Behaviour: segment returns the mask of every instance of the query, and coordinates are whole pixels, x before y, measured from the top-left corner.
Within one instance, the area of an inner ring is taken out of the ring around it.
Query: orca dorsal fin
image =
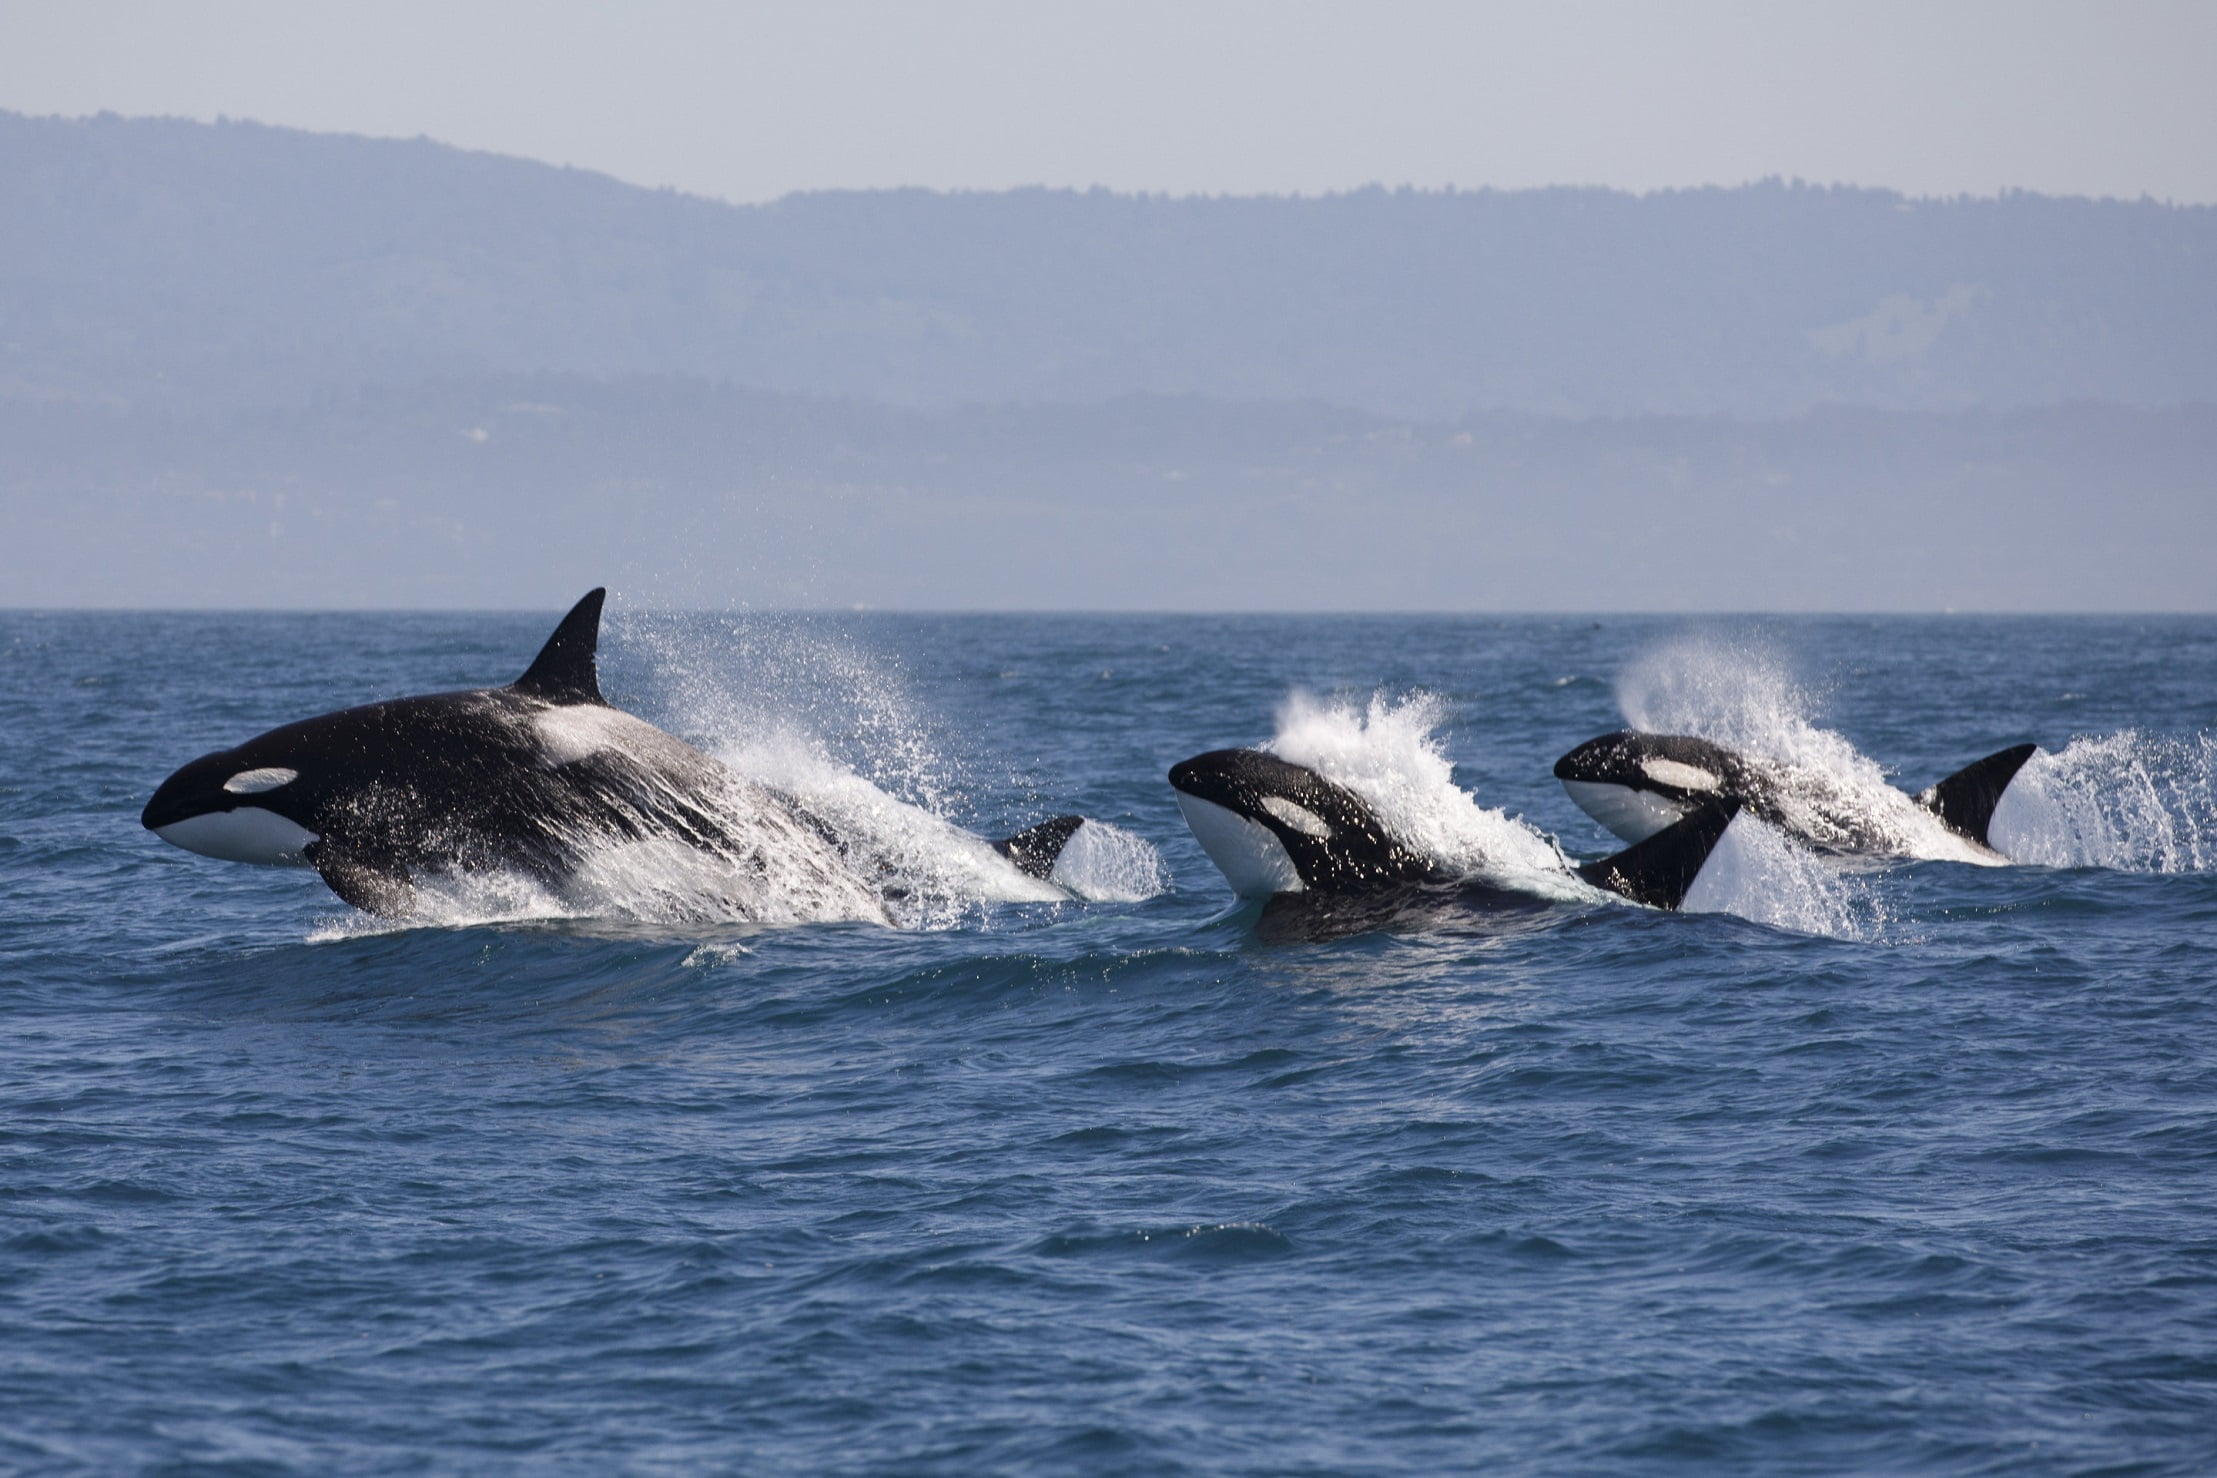
[[[600,619],[606,592],[604,587],[589,591],[563,618],[526,672],[509,686],[514,690],[553,704],[606,704],[598,687],[596,658]]]
[[[1033,826],[1004,839],[991,842],[992,847],[1024,874],[1044,881],[1050,878],[1062,850],[1086,819],[1078,815],[1063,815]]]
[[[1648,838],[1606,858],[1576,868],[1577,875],[1590,884],[1644,905],[1665,910],[1678,910],[1722,836],[1741,809],[1741,801],[1730,799],[1699,809]]]
[[[2037,744],[2025,743],[1992,754],[1945,778],[1918,796],[1916,801],[1939,817],[1950,828],[1982,846],[1989,846],[1988,831],[1999,800],[2026,761],[2037,751]]]

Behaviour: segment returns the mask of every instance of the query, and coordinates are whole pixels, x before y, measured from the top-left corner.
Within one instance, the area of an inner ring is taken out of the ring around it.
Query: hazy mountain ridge
[[[1929,411],[2097,400],[2147,406],[2217,398],[2217,208],[2011,195],[1997,200],[1911,201],[1880,191],[1769,185],[1635,197],[1601,190],[1445,193],[1370,190],[1316,199],[1177,199],[1039,190],[957,195],[896,191],[802,196],[741,208],[431,143],[315,135],[250,124],[0,118],[0,394],[250,404],[301,399],[318,387],[532,373],[695,376],[765,389],[923,405],[1155,395],[1325,402],[1403,418],[1447,419],[1492,409],[1561,415],[1792,414],[1830,401]]]
[[[2216,609],[2217,210],[2031,197],[1941,202],[1777,185],[1636,197],[1595,190],[1194,200],[1063,192],[823,194],[745,209],[429,143],[318,136],[243,124],[0,118],[0,604],[533,606],[611,580],[648,599],[711,604],[1238,609]]]

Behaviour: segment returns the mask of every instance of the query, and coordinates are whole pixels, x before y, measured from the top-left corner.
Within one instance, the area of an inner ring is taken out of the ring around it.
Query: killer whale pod
[[[1544,906],[1535,896],[1473,882],[1448,871],[1395,836],[1361,796],[1311,769],[1259,749],[1226,749],[1198,755],[1171,768],[1168,778],[1193,835],[1239,896],[1270,899],[1265,911],[1300,912],[1300,923],[1288,931],[1314,938],[1450,911],[1514,912]],[[1729,798],[1691,809],[1685,817],[1612,856],[1571,869],[1595,888],[1653,908],[1679,909],[1741,807]]]

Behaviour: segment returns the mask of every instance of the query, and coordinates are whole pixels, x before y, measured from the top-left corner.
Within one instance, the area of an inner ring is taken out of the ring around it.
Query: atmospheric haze
[[[1267,6],[384,7],[373,13],[257,4],[6,6],[0,112],[0,605],[552,606],[604,580],[669,603],[962,608],[2211,610],[2217,597],[2217,116],[2198,64],[2217,49],[2217,13],[2195,6],[1391,6],[1290,13]]]

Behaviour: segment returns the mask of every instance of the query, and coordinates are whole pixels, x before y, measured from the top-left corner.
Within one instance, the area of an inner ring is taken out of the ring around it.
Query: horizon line
[[[1967,190],[1946,194],[1919,194],[1888,185],[1771,174],[1732,182],[1706,181],[1643,188],[1564,181],[1533,185],[1391,182],[1382,180],[1310,190],[1194,191],[1155,190],[1103,184],[1052,184],[1034,181],[987,186],[941,186],[917,184],[819,185],[743,200],[629,178],[603,169],[452,142],[425,133],[403,134],[321,129],[219,113],[211,117],[172,113],[133,114],[104,109],[86,113],[30,113],[0,106],[0,117],[47,123],[183,124],[211,129],[246,128],[311,137],[399,145],[426,145],[442,150],[594,177],[629,188],[739,210],[768,209],[790,201],[830,195],[915,194],[950,197],[1032,194],[1101,195],[1130,200],[1178,203],[1251,202],[1324,202],[1371,194],[1443,197],[1567,193],[1601,194],[1643,200],[1680,195],[1760,190],[1857,193],[1885,196],[1910,205],[1998,203],[2021,197],[2064,203],[2143,205],[2178,211],[2217,210],[2217,200],[2179,199],[2171,196],[2053,193],[2024,186],[2002,186],[1990,192]]]
[[[2217,618],[2217,606],[2083,609],[2030,609],[1995,607],[1827,609],[1750,608],[1730,610],[1483,608],[1352,608],[1340,609],[1125,607],[949,607],[854,604],[790,605],[736,603],[724,605],[635,604],[616,594],[609,607],[610,618],[639,614],[705,616],[792,617],[848,616],[1131,619],[1135,618],[1368,620],[1375,619],[1666,620],[1756,621],[1778,619],[2084,619]],[[0,617],[102,615],[254,616],[450,615],[455,616],[538,616],[568,610],[572,600],[543,606],[491,605],[188,606],[184,605],[0,605]]]

